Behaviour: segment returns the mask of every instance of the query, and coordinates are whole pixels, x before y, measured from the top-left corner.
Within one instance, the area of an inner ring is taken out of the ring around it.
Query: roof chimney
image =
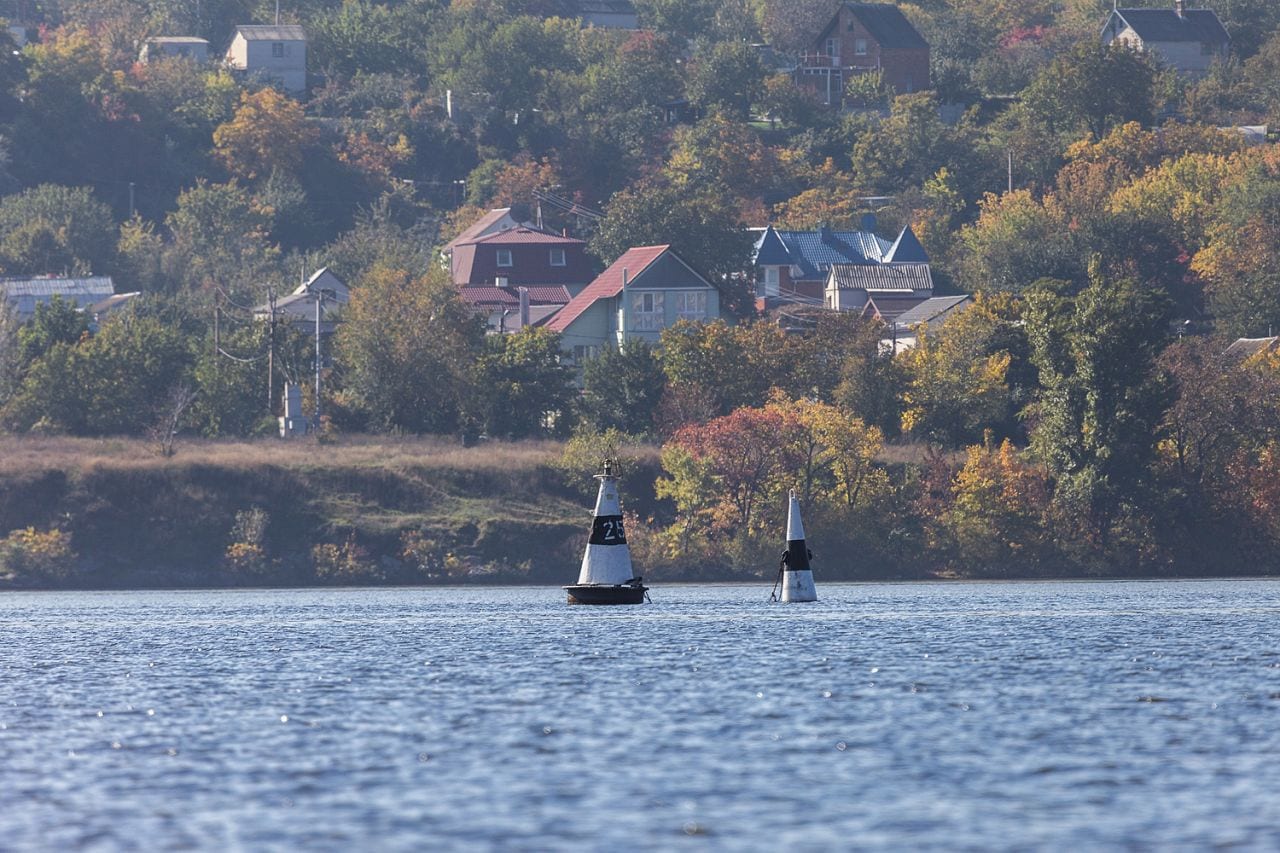
[[[520,328],[523,329],[530,325],[530,298],[528,288],[522,286],[517,288],[519,300],[519,312]]]

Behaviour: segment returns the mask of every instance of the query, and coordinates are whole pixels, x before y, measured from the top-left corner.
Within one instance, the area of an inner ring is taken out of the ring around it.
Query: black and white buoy
[[[595,475],[600,483],[590,539],[586,548],[577,584],[565,586],[570,604],[609,605],[639,604],[644,601],[647,588],[643,586],[641,578],[634,575],[621,512],[616,478],[611,461],[605,460],[602,474]]]
[[[780,570],[781,602],[812,602],[818,600],[810,563],[813,554],[807,548],[799,504],[794,489],[789,494],[789,505],[787,527],[787,547],[782,556]]]

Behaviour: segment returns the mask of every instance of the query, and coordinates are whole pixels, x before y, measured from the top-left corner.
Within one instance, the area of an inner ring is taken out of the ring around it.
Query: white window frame
[[[854,54],[860,56],[864,56],[868,54],[868,40],[864,38],[856,38],[854,44]]]
[[[554,267],[563,267],[567,266],[566,250],[562,248],[553,248],[549,250],[549,257],[550,265]]]
[[[665,328],[665,306],[664,293],[651,291],[632,293],[632,331],[660,331]]]
[[[828,38],[826,42],[826,52],[828,57],[834,59],[838,58],[840,54],[840,42],[838,38]]]
[[[693,291],[684,291],[675,293],[675,305],[676,319],[694,322],[699,322],[707,319],[707,292],[703,289]]]
[[[498,249],[496,252],[496,265],[499,267],[510,268],[514,266],[513,259],[512,250],[508,249]]]
[[[285,46],[283,42],[276,42],[272,44],[271,52],[272,50],[272,58],[285,58]]]

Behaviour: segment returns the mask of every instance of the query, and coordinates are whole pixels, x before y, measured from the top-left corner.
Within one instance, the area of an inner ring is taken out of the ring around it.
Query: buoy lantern
[[[794,489],[789,494],[789,502],[786,549],[782,555],[780,571],[781,577],[781,602],[812,602],[818,600],[810,563],[813,554],[807,548],[799,504]]]
[[[591,533],[583,559],[577,584],[565,586],[570,604],[617,605],[643,603],[647,589],[642,583],[642,579],[634,574],[622,518],[616,478],[611,461],[605,461],[602,473],[595,476],[600,482]]]

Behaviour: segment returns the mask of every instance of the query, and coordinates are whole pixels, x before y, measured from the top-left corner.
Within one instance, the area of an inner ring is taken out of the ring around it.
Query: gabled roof
[[[202,38],[189,36],[157,36],[148,38],[147,37],[146,42],[152,44],[194,44],[209,45],[208,40]]]
[[[236,32],[247,41],[306,41],[306,33],[304,27],[297,25],[236,25]]]
[[[511,212],[511,207],[490,210],[465,229],[456,237],[444,246],[443,250],[446,254],[459,244],[473,242]]]
[[[800,275],[792,277],[799,280],[824,280],[834,264],[879,264],[890,260],[889,253],[897,246],[901,245],[902,259],[912,262],[927,263],[928,259],[914,235],[900,235],[897,242],[891,243],[868,231],[833,231],[827,228],[808,231],[778,231],[769,226],[756,243],[756,265],[789,265],[800,268]]]
[[[308,280],[293,291],[293,295],[310,295],[319,283],[322,290],[324,284],[328,284],[338,300],[344,302],[349,300],[349,288],[345,282],[325,266],[317,270]]]
[[[839,289],[860,289],[872,292],[891,293],[910,293],[933,288],[929,265],[925,263],[881,264],[837,264],[831,266],[829,279]]]
[[[1207,9],[1187,9],[1180,16],[1175,9],[1114,9],[1111,14],[1119,18],[1137,33],[1144,42],[1166,42],[1224,44],[1230,41],[1229,34],[1214,11]]]
[[[616,296],[623,291],[624,273],[628,283],[636,278],[659,258],[670,250],[669,244],[631,248],[621,256],[566,305],[546,326],[552,330],[562,332],[585,311],[598,300]]]
[[[898,315],[895,322],[900,326],[910,326],[925,322],[931,328],[936,326],[954,311],[961,307],[967,308],[971,303],[972,296],[968,295],[957,295],[955,296],[932,297],[905,311]]]
[[[501,287],[495,286],[470,286],[459,288],[459,295],[463,302],[473,306],[494,306],[506,308],[517,308],[519,304],[519,288],[512,286]],[[568,288],[562,285],[534,286],[524,288],[528,291],[530,305],[549,305],[558,307],[565,305],[571,301]]]
[[[1243,360],[1262,352],[1270,352],[1280,347],[1280,337],[1267,337],[1263,338],[1240,338],[1235,341],[1224,350],[1224,355]]]
[[[46,276],[26,278],[0,278],[0,292],[12,299],[20,297],[51,297],[55,295],[66,297],[95,297],[95,301],[114,294],[114,286],[111,276],[68,277]]]
[[[521,226],[478,237],[469,242],[488,245],[519,244],[585,245],[585,241],[529,226]],[[454,245],[468,241],[457,240]]]
[[[929,259],[923,247],[909,225],[903,229],[884,257],[884,261],[892,262],[928,263]]]
[[[929,45],[897,6],[883,3],[855,3],[847,2],[842,5],[852,12],[877,41],[882,48],[897,49],[927,49]]]
[[[889,294],[870,295],[862,313],[862,317],[874,317],[889,323],[896,322],[902,314],[927,300],[923,297]]]

